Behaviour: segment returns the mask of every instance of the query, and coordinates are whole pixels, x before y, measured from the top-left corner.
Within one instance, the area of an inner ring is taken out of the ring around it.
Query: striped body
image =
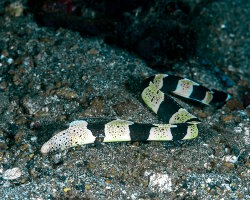
[[[213,89],[209,89],[205,87],[200,85],[200,84],[188,79],[172,75],[163,74],[159,74],[154,76],[147,79],[146,81],[147,83],[149,82],[153,83],[156,87],[164,93],[171,92],[177,95],[208,105],[219,105],[223,104],[231,98],[230,94],[228,94],[224,92]]]
[[[41,152],[46,154],[47,153],[54,150],[61,150],[80,145],[101,142],[115,142],[138,141],[167,141],[188,140],[196,138],[198,134],[198,126],[200,120],[176,103],[172,98],[165,94],[167,92],[171,92],[177,95],[209,105],[214,103],[215,105],[225,103],[230,97],[230,95],[220,91],[207,89],[199,84],[188,79],[182,78],[176,76],[163,74],[159,74],[147,79],[147,85],[141,94],[142,98],[145,103],[164,123],[160,124],[155,124],[135,123],[131,121],[119,120],[115,120],[108,122],[89,123],[85,120],[80,120],[70,123],[69,128],[56,134],[47,142],[41,147]]]
[[[198,129],[197,124],[188,123],[170,124],[148,124],[134,123],[130,121],[119,120],[115,120],[110,122],[106,124],[89,124],[85,121],[80,121],[76,125],[72,125],[67,129],[57,134],[53,137],[46,143],[45,143],[41,149],[41,152],[45,154],[51,151],[60,149],[61,150],[76,146],[81,145],[99,142],[117,142],[140,141],[175,141],[179,140],[192,139],[198,136]]]

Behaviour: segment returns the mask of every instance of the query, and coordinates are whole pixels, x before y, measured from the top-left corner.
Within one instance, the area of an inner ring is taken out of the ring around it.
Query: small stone
[[[6,90],[7,86],[7,82],[5,81],[4,81],[0,83],[0,89],[5,90]]]
[[[33,178],[37,178],[38,176],[35,170],[33,168],[32,170],[31,168],[30,173]]]
[[[8,58],[7,63],[9,64],[11,64],[15,61],[11,58]]]
[[[25,117],[23,116],[21,116],[16,119],[16,124],[19,125],[24,125],[27,121]]]
[[[134,142],[133,141],[132,146],[139,146],[139,142]]]
[[[229,156],[225,156],[223,160],[226,162],[231,163],[235,163],[239,160],[238,159],[236,156],[228,155]]]
[[[111,184],[111,181],[108,179],[107,178],[106,183]]]
[[[27,149],[29,145],[30,144],[25,143],[24,145],[20,146],[20,149],[23,151],[27,150]]]
[[[0,150],[4,150],[8,148],[8,147],[5,143],[1,142],[0,143]]]
[[[212,189],[209,191],[211,195],[215,195],[216,194],[216,190],[214,189]]]
[[[83,75],[82,78],[83,81],[85,82],[87,80],[87,76]]]
[[[234,167],[234,163],[226,162],[224,162],[224,166],[230,169],[233,169]]]
[[[0,130],[0,137],[3,137],[3,133],[4,134],[2,130]]]
[[[88,51],[88,55],[95,55],[99,53],[99,51],[97,49],[93,48]]]
[[[32,129],[37,129],[41,126],[39,121],[34,121],[36,122],[31,122],[30,127]],[[37,138],[35,140],[35,137],[33,137],[30,139],[33,140],[31,139],[34,138],[35,141]]]
[[[88,190],[90,189],[90,186],[87,182],[85,185],[85,189]]]
[[[34,156],[34,153],[33,153],[28,156],[31,158],[35,157]]]
[[[151,193],[152,192],[171,192],[172,190],[172,180],[169,176],[168,174],[164,174],[156,173],[158,174],[154,174],[150,176],[150,181],[148,186]]]
[[[3,175],[3,179],[8,180],[13,180],[19,178],[22,174],[20,169],[16,167],[16,168],[9,169],[4,172]]]
[[[23,184],[26,182],[26,179],[23,178],[23,180],[22,178],[20,182]]]
[[[211,166],[210,163],[205,163],[204,165],[204,169],[205,168],[209,170],[211,170]]]
[[[221,115],[221,119],[223,122],[227,122],[232,120],[233,118],[233,116],[231,115],[223,115],[222,117]]]
[[[64,192],[66,193],[71,190],[69,187],[68,188],[64,188]]]
[[[18,17],[22,15],[23,13],[24,8],[22,3],[18,1],[17,1],[15,2],[14,2],[5,7],[5,11],[8,15]]]
[[[52,159],[53,157],[53,163],[57,165],[58,164],[63,162],[62,154],[60,153],[53,155]]]
[[[33,142],[37,141],[37,137],[35,136],[33,137],[31,137],[31,141]]]
[[[25,134],[23,132],[19,132],[13,137],[15,138],[15,142],[16,144],[20,142],[22,138],[22,136]]]
[[[68,100],[74,99],[78,97],[77,93],[73,90],[69,88],[61,88],[57,90],[56,93],[57,96],[64,98]]]

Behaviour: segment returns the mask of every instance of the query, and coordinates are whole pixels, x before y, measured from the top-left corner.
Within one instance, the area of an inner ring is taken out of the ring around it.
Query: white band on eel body
[[[173,139],[173,137],[171,133],[171,129],[169,128],[174,127],[178,127],[175,125],[168,124],[164,125],[158,124],[153,124],[158,127],[154,127],[150,129],[150,134],[147,140],[150,141],[168,141]]]
[[[120,120],[115,120],[110,122],[106,124],[105,125],[105,137],[103,141],[104,142],[108,142],[131,141],[129,126],[133,124],[134,123],[130,121]]]
[[[158,74],[156,75],[155,76],[153,82],[154,86],[155,84],[156,89],[158,89],[158,90],[162,88],[163,86],[163,79],[169,75],[165,74]]]
[[[164,93],[157,89],[153,83],[151,81],[150,84],[147,88],[146,87],[143,91],[141,97],[142,95],[142,98],[146,104],[153,112],[157,114],[159,108],[161,103],[164,101]]]
[[[172,92],[174,93],[181,96],[188,98],[190,96],[193,91],[193,86],[196,85],[200,85],[188,79],[182,79],[178,81],[178,84],[175,91]]]

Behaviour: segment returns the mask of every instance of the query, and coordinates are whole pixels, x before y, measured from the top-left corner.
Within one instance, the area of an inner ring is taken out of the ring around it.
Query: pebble
[[[64,192],[66,193],[72,189],[69,188],[64,188]]]
[[[58,96],[66,99],[69,100],[77,98],[78,96],[76,92],[69,88],[61,88],[57,90],[56,93]]]
[[[7,149],[8,147],[5,143],[1,142],[0,143],[0,150],[3,149]]]
[[[4,81],[0,83],[0,89],[4,90],[5,91],[6,90],[8,86],[7,87],[7,83],[8,82]]]
[[[232,163],[236,163],[238,161],[238,157],[230,155],[226,156],[225,156],[223,160],[226,162]]]
[[[90,188],[90,186],[87,182],[85,185],[86,190],[89,190]]]
[[[9,169],[4,172],[3,175],[3,179],[8,180],[14,180],[18,178],[22,175],[21,170],[17,167],[15,168]]]
[[[22,15],[23,13],[24,8],[22,3],[18,1],[12,3],[7,6],[6,5],[5,11],[8,15],[18,17]]]
[[[24,132],[20,131],[14,136],[16,145],[17,143],[21,142],[21,140],[24,134]]]
[[[11,58],[8,58],[7,63],[9,64],[11,64],[15,61]]]
[[[204,168],[208,169],[209,170],[213,169],[212,168],[210,163],[204,163]]]
[[[224,122],[228,122],[232,120],[233,118],[233,116],[231,115],[223,115],[222,117],[221,115],[221,120]]]
[[[38,139],[37,138],[36,136],[32,137],[31,136],[31,141],[34,142]]]
[[[158,174],[154,174],[150,176],[150,180],[149,184],[148,188],[149,186],[150,191],[157,191],[164,192],[168,191],[171,192],[172,190],[172,181],[168,174],[162,174],[156,173]]]
[[[88,55],[95,55],[99,53],[99,51],[97,49],[93,48],[88,51]]]
[[[225,167],[231,170],[234,168],[234,163],[226,162],[224,164]]]

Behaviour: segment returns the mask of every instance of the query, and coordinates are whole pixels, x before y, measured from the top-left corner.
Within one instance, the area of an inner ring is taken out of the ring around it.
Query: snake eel
[[[115,120],[104,122],[87,122],[87,120],[79,120],[71,122],[68,129],[62,131],[56,134],[42,146],[41,151],[44,155],[55,150],[63,150],[71,147],[98,142],[114,142],[137,141],[166,141],[189,140],[196,138],[199,132],[198,125],[201,121],[196,117],[183,108],[172,98],[165,93],[170,93],[208,105],[222,105],[231,98],[230,94],[220,91],[212,89],[209,89],[189,79],[167,74],[158,74],[145,80],[146,86],[141,94],[142,99],[149,109],[153,111],[165,123],[159,124],[135,123],[135,122],[117,119]]]

